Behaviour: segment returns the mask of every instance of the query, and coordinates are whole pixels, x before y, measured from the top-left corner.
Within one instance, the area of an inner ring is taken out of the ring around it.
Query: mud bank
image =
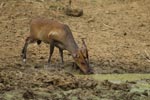
[[[149,97],[150,99],[150,80],[148,79],[142,79],[135,81],[130,81],[122,82],[106,80],[98,81],[91,78],[75,76],[73,74],[65,72],[56,72],[52,73],[46,70],[30,70],[22,72],[23,71],[16,70],[18,71],[12,71],[5,70],[1,71],[0,72],[0,96],[1,100],[80,100],[89,100],[87,99],[93,100],[97,100],[101,99],[108,100],[137,100],[148,100]]]

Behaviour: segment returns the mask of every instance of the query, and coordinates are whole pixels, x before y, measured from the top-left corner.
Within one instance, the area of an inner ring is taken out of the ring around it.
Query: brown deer
[[[54,47],[57,47],[59,50],[61,58],[61,62],[64,63],[63,58],[63,50],[66,50],[70,52],[76,64],[78,65],[82,72],[85,72],[83,73],[88,74],[93,73],[92,69],[89,66],[89,61],[87,49],[86,45],[83,39],[82,38],[83,46],[82,48],[79,48],[75,41],[71,31],[68,25],[58,22],[54,20],[46,19],[47,18],[37,17],[39,18],[32,19],[30,25],[30,35],[26,38],[24,46],[22,50],[22,57],[24,62],[26,62],[26,55],[28,44],[32,43],[37,42],[37,44],[40,44],[43,40],[43,42],[51,44],[50,45],[50,52],[48,61],[48,65],[50,65],[51,59],[52,53],[53,55]]]

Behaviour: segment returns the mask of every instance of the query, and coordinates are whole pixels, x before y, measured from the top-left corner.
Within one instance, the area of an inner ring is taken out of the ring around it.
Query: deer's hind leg
[[[34,43],[36,40],[29,36],[29,37],[26,38],[25,43],[22,50],[22,55],[21,55],[24,63],[25,61],[26,63],[26,56],[27,48],[30,43]]]

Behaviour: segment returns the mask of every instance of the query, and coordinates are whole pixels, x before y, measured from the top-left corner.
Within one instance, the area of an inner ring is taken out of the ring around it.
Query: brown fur
[[[39,17],[41,18],[36,18],[32,20],[31,19],[30,29],[30,33],[29,37],[27,37],[25,44],[22,50],[22,56],[24,60],[26,59],[26,55],[27,47],[29,43],[37,42],[37,44],[40,44],[41,42],[42,41],[50,44],[50,53],[48,61],[49,65],[50,63],[51,57],[53,53],[54,48],[55,46],[58,47],[60,52],[62,64],[63,62],[63,50],[65,50],[69,51],[72,55],[75,61],[75,62],[84,73],[90,73],[89,63],[86,60],[86,56],[82,55],[84,54],[84,51],[78,48],[78,46],[75,41],[73,37],[72,33],[68,25],[64,24],[61,23],[56,21]]]

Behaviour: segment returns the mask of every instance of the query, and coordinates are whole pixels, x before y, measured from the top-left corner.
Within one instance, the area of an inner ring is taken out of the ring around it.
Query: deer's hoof
[[[26,63],[26,59],[23,59],[23,62]]]

